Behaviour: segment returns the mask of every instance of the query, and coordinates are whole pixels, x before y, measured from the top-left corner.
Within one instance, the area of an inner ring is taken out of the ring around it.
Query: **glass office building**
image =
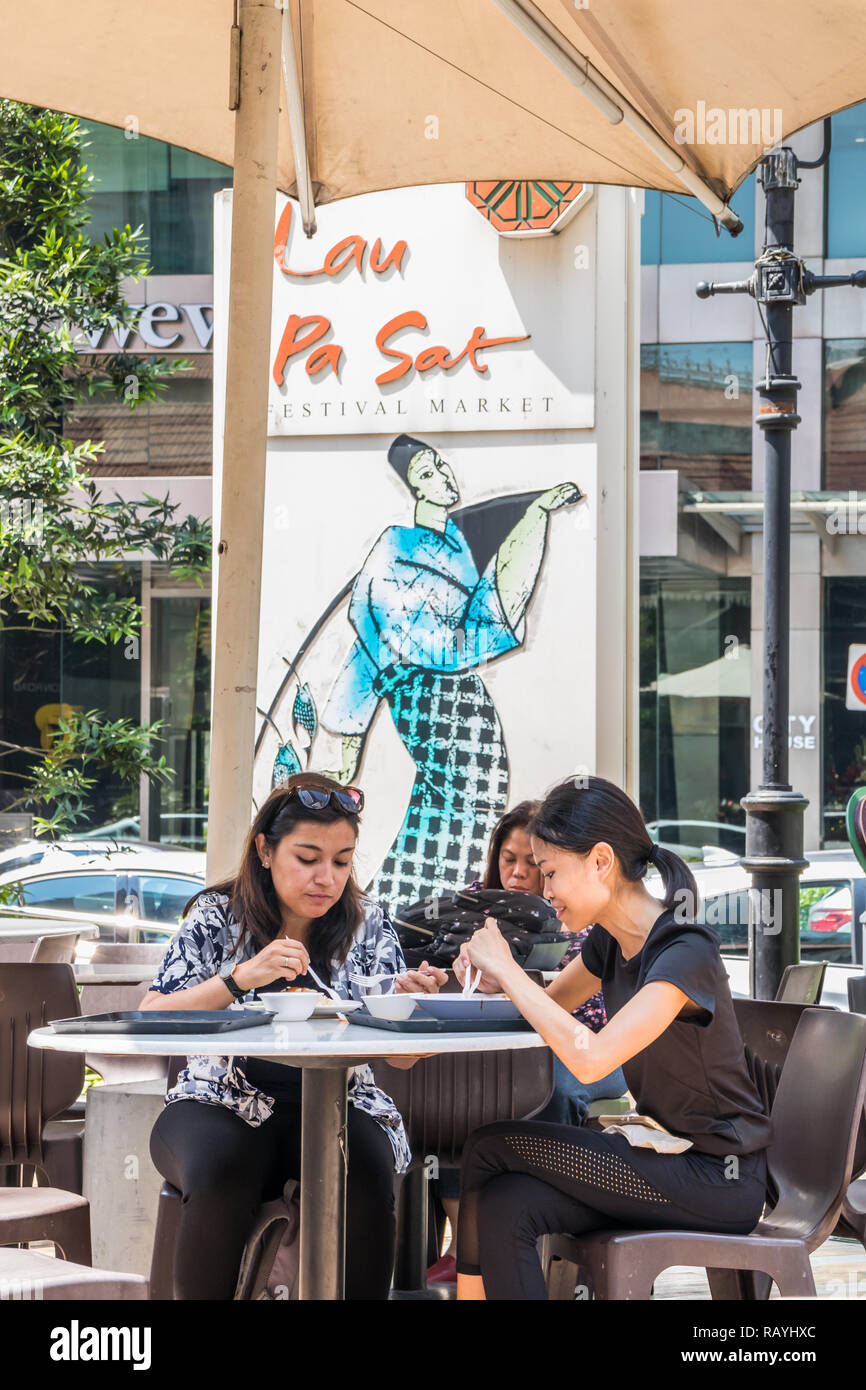
[[[159,401],[134,407],[97,392],[64,419],[64,434],[76,443],[92,438],[105,444],[91,471],[106,498],[118,490],[127,498],[170,495],[181,515],[194,514],[204,521],[211,514],[213,194],[231,184],[231,168],[132,132],[82,121],[86,161],[93,177],[90,234],[99,238],[119,226],[144,227],[151,267],[149,278],[130,287],[129,300],[142,306],[138,330],[126,336],[110,329],[79,345],[83,356],[98,368],[100,354],[125,349],[137,354],[183,358],[187,369],[169,377]],[[170,772],[168,782],[131,787],[106,770],[96,772],[88,820],[81,830],[203,848],[206,840],[210,681],[210,582],[205,574],[202,585],[174,580],[165,566],[147,558],[122,564],[93,566],[86,576],[96,587],[137,598],[145,617],[139,642],[107,645],[77,641],[61,630],[45,634],[5,633],[0,640],[0,686],[6,738],[19,744],[45,746],[57,717],[76,709],[163,725],[153,753],[165,756]],[[16,775],[27,763],[19,756],[0,773],[0,804],[8,805],[21,791]]]
[[[748,296],[698,301],[693,292],[698,281],[746,279],[761,245],[764,194],[752,175],[732,200],[745,225],[738,239],[717,232],[706,212],[690,200],[647,193],[642,232],[642,312],[640,457],[642,490],[653,514],[676,508],[676,544],[660,544],[665,527],[647,527],[641,541],[641,803],[648,820],[668,824],[663,838],[726,846],[726,826],[745,824],[738,799],[761,780],[761,681],[763,438],[755,426],[754,382],[765,369],[765,336],[753,302]],[[811,803],[806,814],[806,849],[844,844],[844,806],[854,787],[866,781],[866,704],[851,696],[849,672],[859,644],[866,648],[866,342],[858,332],[862,312],[853,287],[819,293],[795,313],[794,370],[802,383],[798,407],[802,421],[793,439],[790,778]],[[802,171],[797,198],[796,249],[818,273],[846,272],[866,264],[866,104],[832,118],[832,152],[825,168]],[[819,125],[790,141],[804,159],[817,156],[823,135]]]

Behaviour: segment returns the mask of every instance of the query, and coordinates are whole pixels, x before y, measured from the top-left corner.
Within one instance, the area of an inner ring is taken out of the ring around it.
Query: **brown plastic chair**
[[[13,963],[0,965],[0,1166],[31,1167],[42,1170],[50,1186],[68,1193],[82,1193],[82,1122],[66,1121],[50,1126],[54,1117],[63,1113],[81,1093],[84,1077],[83,1056],[27,1047],[28,1033],[54,1019],[75,1016],[81,1012],[71,964]]]
[[[861,1014],[866,1014],[866,974],[858,976],[848,976],[847,987],[849,1006],[849,1011]]]
[[[805,962],[788,965],[785,969],[775,996],[777,1002],[817,1005],[820,1001],[826,969],[826,962]]]
[[[445,1054],[419,1061],[410,1070],[398,1070],[381,1061],[372,1064],[377,1083],[393,1099],[404,1120],[414,1159],[402,1182],[398,1212],[398,1235],[394,1287],[408,1294],[425,1290],[428,1259],[428,1239],[430,1158],[446,1167],[458,1167],[467,1138],[478,1128],[498,1120],[529,1119],[546,1106],[553,1092],[554,1074],[553,1054],[546,1048],[482,1053]]]
[[[91,1262],[90,1210],[88,1201],[80,1195],[48,1187],[0,1187],[0,1246],[46,1240],[52,1241],[61,1250],[64,1259],[87,1265]]]
[[[849,1187],[842,1205],[842,1212],[837,1230],[838,1234],[856,1238],[866,1247],[866,1176],[860,1176],[866,1163],[866,1154],[862,1145],[856,1157],[854,1171],[857,1178]],[[849,1008],[852,1013],[866,1014],[866,975],[848,977],[847,985]]]
[[[92,1269],[84,1265],[51,1258],[37,1252],[26,1250],[0,1249],[0,1301],[28,1299],[73,1301],[96,1300],[142,1300],[148,1297],[148,1280],[139,1275]]]
[[[783,1297],[816,1296],[809,1255],[835,1228],[851,1178],[858,1128],[866,1094],[866,1019],[832,1010],[806,1008],[791,1041],[773,1105],[774,1140],[768,1152],[768,1167],[779,1198],[747,1237],[687,1231],[602,1230],[579,1236],[554,1236],[547,1242],[553,1286],[561,1283],[551,1262],[566,1261],[586,1270],[596,1297],[604,1299],[647,1299],[659,1274],[672,1265],[698,1266],[710,1271],[760,1271],[772,1278]]]

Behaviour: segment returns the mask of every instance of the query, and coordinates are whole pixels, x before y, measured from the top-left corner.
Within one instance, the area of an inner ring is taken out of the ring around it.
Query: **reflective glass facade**
[[[641,346],[640,439],[641,468],[675,468],[681,471],[683,487],[708,491],[740,491],[751,487],[752,419],[752,343],[704,343],[700,344],[645,344]]]

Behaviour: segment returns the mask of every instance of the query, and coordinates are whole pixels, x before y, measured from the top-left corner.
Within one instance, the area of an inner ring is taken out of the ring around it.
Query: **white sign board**
[[[277,202],[271,370],[254,799],[257,806],[292,771],[309,768],[362,784],[367,798],[358,856],[360,881],[392,909],[440,889],[460,887],[482,871],[491,829],[502,812],[577,770],[595,770],[599,612],[597,531],[603,502],[595,412],[597,246],[605,234],[595,198],[556,236],[505,242],[466,200],[461,184],[364,196],[317,209],[319,232],[309,243],[299,233],[296,206]],[[219,514],[220,467],[231,196],[217,196],[215,232],[215,517]],[[625,276],[607,275],[605,316],[611,346],[604,389],[610,411],[624,415]],[[380,341],[383,326],[407,311],[424,314],[428,329],[405,329]],[[610,196],[611,226],[621,236],[627,204]],[[300,352],[285,354],[306,330],[330,326]],[[375,379],[400,365],[397,350],[413,359],[390,383]],[[623,475],[623,459],[608,450],[611,485]],[[623,634],[605,633],[612,670]],[[316,272],[303,279],[286,277],[285,266]]]
[[[376,193],[317,208],[318,232],[305,240],[295,205],[286,200],[277,226],[269,426],[272,435],[355,434],[432,430],[588,428],[593,425],[595,280],[593,271],[595,220],[591,209],[569,222],[560,235],[515,242],[502,238],[468,201],[462,184]]]

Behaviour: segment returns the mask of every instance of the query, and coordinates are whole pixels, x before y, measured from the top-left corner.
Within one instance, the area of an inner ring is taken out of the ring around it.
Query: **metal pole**
[[[238,0],[240,63],[235,130],[224,440],[218,544],[215,558],[216,593],[207,875],[210,882],[234,871],[242,842],[250,825],[257,674],[267,427],[268,363],[270,343],[279,100],[281,73],[281,13],[272,0]]]
[[[763,251],[749,280],[719,284],[703,282],[697,286],[697,296],[749,293],[766,311],[767,356],[764,378],[755,385],[759,401],[758,423],[765,440],[763,651],[763,777],[759,789],[740,801],[746,813],[746,852],[741,863],[751,872],[749,940],[751,996],[773,999],[786,966],[799,961],[799,876],[806,863],[803,854],[803,814],[809,802],[792,788],[788,780],[790,587],[791,437],[799,422],[796,405],[800,384],[792,372],[792,314],[814,290],[844,285],[866,288],[866,270],[838,276],[816,276],[794,255],[794,209],[799,167],[816,168],[828,159],[832,128],[825,120],[823,154],[814,161],[799,160],[792,149],[783,146],[768,153],[761,162],[761,179],[766,197],[766,231]]]
[[[346,1175],[346,1146],[347,1094],[350,1069],[342,1065],[326,1068],[305,1068],[303,1073],[300,1196],[300,1244],[299,1299],[338,1301],[344,1299]]]
[[[798,424],[797,395],[800,384],[792,373],[792,315],[796,298],[792,278],[794,199],[798,181],[796,156],[785,147],[766,157],[761,166],[766,199],[766,236],[754,296],[765,305],[768,342],[765,376],[756,386],[759,403],[758,422],[765,439],[765,485],[763,549],[763,775],[759,790],[742,799],[746,815],[746,853],[742,862],[752,875],[750,902],[750,992],[754,998],[773,999],[785,966],[799,961],[799,876],[806,862],[803,857],[803,814],[809,802],[791,788],[788,779],[789,651],[790,621],[790,466],[792,433]]]

